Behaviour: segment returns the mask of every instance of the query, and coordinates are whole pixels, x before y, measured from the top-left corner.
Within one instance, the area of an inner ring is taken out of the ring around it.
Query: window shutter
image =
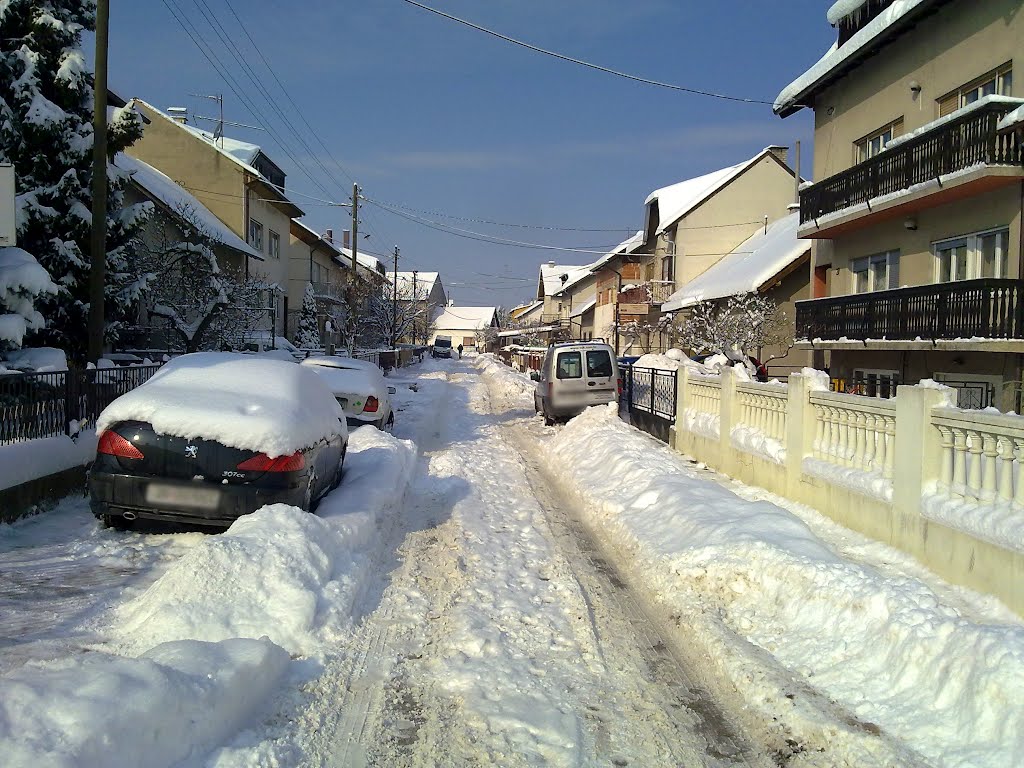
[[[955,92],[938,101],[939,111],[939,118],[944,117],[959,108],[959,92]]]

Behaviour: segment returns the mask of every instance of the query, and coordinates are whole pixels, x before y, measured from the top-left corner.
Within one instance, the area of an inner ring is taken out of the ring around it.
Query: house
[[[449,306],[436,310],[429,331],[428,344],[432,346],[437,335],[451,336],[452,347],[462,346],[469,349],[475,349],[482,344],[481,351],[487,351],[497,345],[497,332],[500,328],[496,307],[480,307]],[[493,339],[487,339],[483,337],[487,329],[494,329]]]
[[[303,210],[290,200],[285,191],[286,175],[257,145],[211,134],[170,116],[137,97],[128,102],[148,120],[142,138],[127,150],[127,154],[157,169],[185,189],[232,232],[247,242],[260,258],[248,257],[244,265],[250,275],[257,275],[276,287],[272,295],[267,297],[267,318],[263,326],[283,335],[290,306],[286,290],[289,278],[288,250],[292,219],[303,216]]]
[[[796,185],[795,172],[786,165],[787,148],[772,145],[743,162],[655,190],[645,200],[645,227],[595,264],[596,284],[595,332],[613,338],[617,350],[630,346],[636,337],[627,338],[619,331],[625,326],[647,329],[645,349],[633,351],[661,351],[670,339],[659,331],[666,321],[660,307],[679,287],[696,278],[760,229],[787,215],[787,207],[795,198]]]
[[[833,5],[827,19],[837,30],[837,43],[816,63],[780,93],[773,108],[782,118],[809,107],[815,117],[814,183],[801,189],[799,237],[813,239],[811,265],[812,299],[797,304],[797,333],[803,348],[815,351],[816,365],[827,366],[837,387],[888,395],[893,385],[932,378],[959,389],[960,405],[1020,410],[1024,330],[1021,235],[1024,164],[1019,116],[1021,85],[1013,85],[1014,67],[1024,61],[1024,18],[1019,0],[862,0]]]
[[[771,376],[787,376],[811,364],[810,351],[793,349],[793,329],[795,302],[809,298],[810,290],[808,270],[810,261],[811,242],[797,238],[799,214],[794,212],[761,229],[705,271],[685,284],[662,305],[662,312],[684,312],[706,302],[720,303],[737,294],[757,293],[769,297],[778,309],[773,343],[759,349],[747,351],[767,363]]]
[[[386,276],[396,292],[398,303],[404,307],[406,312],[413,312],[415,315],[412,333],[398,341],[412,343],[424,343],[430,335],[430,319],[448,303],[439,272],[401,271],[399,272],[387,272]]]
[[[337,341],[330,335],[339,325],[346,306],[346,290],[351,281],[352,271],[350,261],[334,243],[330,230],[322,236],[300,220],[294,219],[290,222],[289,241],[289,274],[287,288],[288,310],[288,337],[293,340],[298,329],[300,315],[307,284],[312,285],[317,311],[317,322],[321,340],[325,345]]]
[[[153,207],[155,215],[149,217],[140,236],[140,248],[156,257],[186,240],[188,231],[199,231],[210,245],[220,271],[231,276],[244,274],[248,265],[261,263],[266,259],[215,216],[200,200],[155,168],[136,158],[119,152],[112,162],[119,169],[131,175],[131,182],[125,189],[125,203],[131,205],[148,201]],[[121,337],[122,345],[138,349],[170,350],[183,348],[183,338],[169,330],[170,320],[150,315],[150,308],[140,306],[136,327],[123,331]],[[193,321],[194,315],[186,320]]]
[[[565,291],[589,277],[591,273],[591,265],[558,265],[552,260],[540,266],[539,271],[536,301],[542,305],[535,333],[543,340],[550,341],[573,338],[571,326],[571,294]]]

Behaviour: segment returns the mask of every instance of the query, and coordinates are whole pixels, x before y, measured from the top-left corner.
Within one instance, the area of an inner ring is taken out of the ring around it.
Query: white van
[[[551,425],[557,420],[566,420],[580,413],[590,406],[617,402],[619,391],[619,380],[617,362],[612,348],[607,343],[591,342],[571,342],[552,345],[548,348],[540,371],[530,375],[536,383],[534,399],[536,412],[544,415],[546,425]]]

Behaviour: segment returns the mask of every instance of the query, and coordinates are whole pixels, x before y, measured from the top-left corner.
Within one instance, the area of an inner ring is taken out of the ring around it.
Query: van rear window
[[[564,352],[559,354],[557,364],[556,375],[558,379],[571,379],[582,378],[582,357],[580,352]]]
[[[612,365],[609,353],[605,350],[591,351],[586,352],[588,377],[612,377]]]

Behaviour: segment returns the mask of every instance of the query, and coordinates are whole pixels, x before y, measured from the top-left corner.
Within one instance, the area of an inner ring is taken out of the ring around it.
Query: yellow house
[[[783,118],[805,107],[815,110],[814,183],[800,191],[800,237],[814,239],[810,272],[814,298],[797,306],[797,331],[804,347],[815,351],[818,365],[827,365],[837,386],[887,395],[893,384],[936,378],[960,389],[961,406],[1018,408],[1024,346],[1021,234],[1024,169],[1020,128],[1007,116],[1023,103],[1020,83],[1013,84],[1024,57],[1024,14],[1020,0],[863,0],[832,6],[827,19],[837,30],[836,46],[779,94],[774,109]]]
[[[276,334],[284,336],[289,306],[287,291],[289,277],[288,252],[292,218],[302,217],[303,212],[285,193],[285,174],[258,146],[227,138],[216,138],[211,134],[172,117],[142,100],[134,98],[130,103],[148,119],[143,137],[128,150],[128,154],[159,170],[195,197],[236,235],[243,239],[263,260],[251,256],[245,263],[248,274],[262,277],[277,287],[268,298],[266,328],[273,328]]]

